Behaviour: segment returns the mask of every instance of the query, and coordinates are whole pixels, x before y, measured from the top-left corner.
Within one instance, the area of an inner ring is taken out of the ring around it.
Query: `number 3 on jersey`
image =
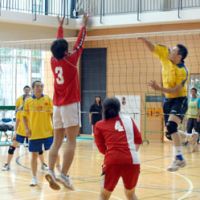
[[[57,76],[56,80],[57,84],[64,84],[63,70],[62,67],[56,67],[55,70],[55,74],[56,72]]]

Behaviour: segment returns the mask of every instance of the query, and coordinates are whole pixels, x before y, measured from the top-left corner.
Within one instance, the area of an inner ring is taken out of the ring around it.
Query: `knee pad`
[[[16,148],[12,146],[10,146],[8,152],[8,154],[13,155]]]
[[[42,155],[43,153],[43,151],[41,151],[37,154]]]
[[[171,135],[177,132],[179,130],[177,129],[178,127],[177,123],[172,121],[168,121],[166,125],[167,130],[166,135],[167,139],[172,140],[172,139]]]

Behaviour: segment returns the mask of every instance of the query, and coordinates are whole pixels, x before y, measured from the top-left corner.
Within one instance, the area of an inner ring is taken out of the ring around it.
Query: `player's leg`
[[[68,177],[68,172],[72,163],[74,157],[76,145],[76,137],[78,136],[80,127],[80,107],[79,103],[74,103],[69,105],[61,107],[61,114],[65,130],[65,134],[67,138],[63,156],[63,163],[60,178],[59,176],[59,181],[66,187],[70,189],[74,189],[73,186],[72,182],[69,176]]]
[[[179,133],[178,132],[178,126],[182,121],[187,110],[187,98],[183,99],[174,101],[171,109],[171,113],[168,120],[167,127],[168,131],[171,136],[173,142],[174,160],[172,164],[168,167],[168,171],[175,171],[179,169],[180,167],[184,167],[186,164],[186,162],[183,156],[182,147],[182,141]]]
[[[43,149],[42,151],[38,153],[38,156],[41,163],[41,169],[45,171],[49,169],[47,164],[45,162]]]
[[[193,126],[194,128],[194,123],[192,118],[188,118],[186,127],[186,131],[185,135],[183,134],[181,134],[182,140],[184,145],[187,146],[188,151],[190,152],[190,146],[188,138],[189,139],[190,139],[192,132]]]
[[[199,131],[197,119],[194,119],[194,128],[195,132],[192,133],[192,137],[190,142],[191,146],[191,151],[193,152],[197,152],[198,150],[198,133]]]
[[[182,141],[179,133],[178,132],[178,125],[181,121],[182,120],[178,117],[172,114],[171,116],[170,114],[169,120],[167,126],[168,131],[171,136],[173,143],[173,149],[174,159],[172,164],[168,167],[168,171],[175,171],[179,169],[179,167],[183,167],[187,164],[186,163],[184,159],[182,150],[181,141]]]
[[[192,132],[192,130],[194,126],[193,119],[191,118],[190,117],[187,121],[187,127],[186,125],[187,133],[191,134]]]
[[[109,199],[111,195],[113,193],[105,189],[101,189],[99,200],[109,200]]]
[[[110,197],[117,184],[119,179],[121,175],[121,167],[120,169],[119,165],[110,165],[112,166],[107,166],[107,167],[103,169],[103,175],[102,186],[99,197],[99,200],[108,200]]]
[[[76,145],[76,138],[78,134],[80,128],[78,127],[80,126],[74,126],[66,129],[65,131],[67,138],[66,145],[64,150],[63,159],[63,163],[61,171],[61,174],[59,178],[59,181],[66,187],[73,190],[74,189],[73,184],[68,174],[69,169],[72,163],[74,157]]]
[[[137,197],[135,193],[135,188],[137,184],[140,172],[140,165],[125,165],[124,167],[123,165],[122,173],[122,177],[124,185],[125,190],[125,194],[127,198],[127,200],[137,200]]]
[[[171,136],[168,132],[167,125],[168,121],[171,108],[171,102],[170,104],[169,100],[165,99],[163,106],[164,119],[165,125],[165,135],[168,140],[172,140]]]
[[[65,132],[64,134],[63,122],[61,114],[61,107],[54,106],[53,114],[54,136],[53,143],[50,150],[49,155],[49,170],[54,171],[55,164],[58,156],[58,152],[62,144],[64,137]]]
[[[54,170],[56,161],[58,156],[58,152],[62,144],[64,137],[64,129],[55,129],[54,132],[54,136],[53,143],[50,150],[49,155],[49,170]]]
[[[25,137],[21,136],[17,134],[13,137],[12,145],[10,147],[9,145],[7,160],[2,169],[2,171],[9,171],[10,169],[10,164],[14,155],[14,153],[19,144],[24,142]]]
[[[41,139],[38,139],[34,140],[29,140],[29,151],[31,154],[31,163],[32,179],[30,185],[31,186],[36,186],[38,184],[37,175],[37,165],[38,155],[39,155],[38,153],[42,151],[43,140]]]
[[[49,182],[49,186],[53,189],[55,190],[59,190],[60,188],[59,184],[57,183],[57,179],[54,170],[56,161],[57,161],[58,156],[58,152],[62,144],[64,137],[64,129],[60,128],[62,129],[55,129],[54,132],[53,144],[52,145],[49,152],[49,168],[48,172],[45,176],[46,180]]]
[[[58,154],[56,162],[56,169],[59,170],[57,171],[61,173],[62,168],[61,170],[61,164],[59,163],[61,163],[60,159],[60,155]]]
[[[134,188],[130,190],[125,189],[125,194],[127,198],[127,200],[138,200],[136,195],[135,192],[135,188]]]
[[[38,184],[37,179],[37,164],[38,152],[32,152],[31,155],[32,153],[31,158],[31,165],[32,175],[32,179],[30,185],[31,186],[36,186]]]

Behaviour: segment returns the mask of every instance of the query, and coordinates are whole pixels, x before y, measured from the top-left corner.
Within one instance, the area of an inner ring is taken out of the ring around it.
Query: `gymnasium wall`
[[[0,32],[0,41],[14,41],[25,40],[44,39],[53,38],[56,36],[57,28],[40,26],[32,25],[21,24],[9,23],[0,22],[1,31]],[[70,37],[75,35],[76,31],[70,30],[65,30],[65,35],[66,37]]]

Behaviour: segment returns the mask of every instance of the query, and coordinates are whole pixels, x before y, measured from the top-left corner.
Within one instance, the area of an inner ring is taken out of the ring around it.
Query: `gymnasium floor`
[[[29,186],[31,176],[29,166],[29,161],[30,157],[26,148],[21,146],[19,151],[17,151],[16,156],[12,163],[12,168],[10,172],[0,172],[0,199],[3,200],[61,200],[65,199],[68,200],[97,200],[99,191],[101,178],[100,175],[101,171],[102,157],[98,152],[92,140],[79,140],[78,143],[75,159],[70,173],[72,176],[76,190],[72,191],[62,188],[59,192],[51,190],[44,179],[44,175],[45,173],[40,170],[38,174],[39,180],[39,186],[34,188]],[[151,143],[150,145],[144,144],[140,150],[142,165],[141,174],[138,186],[136,192],[138,196],[139,200],[180,200],[185,199],[196,200],[200,200],[200,152],[191,154],[186,153],[187,165],[185,168],[173,173],[167,172],[165,169],[171,160],[171,151],[170,144],[166,143],[165,144]],[[123,186],[121,180],[112,196],[111,200],[125,200],[125,197],[123,193]],[[2,166],[6,157],[7,151],[7,147],[0,147],[0,165]]]

